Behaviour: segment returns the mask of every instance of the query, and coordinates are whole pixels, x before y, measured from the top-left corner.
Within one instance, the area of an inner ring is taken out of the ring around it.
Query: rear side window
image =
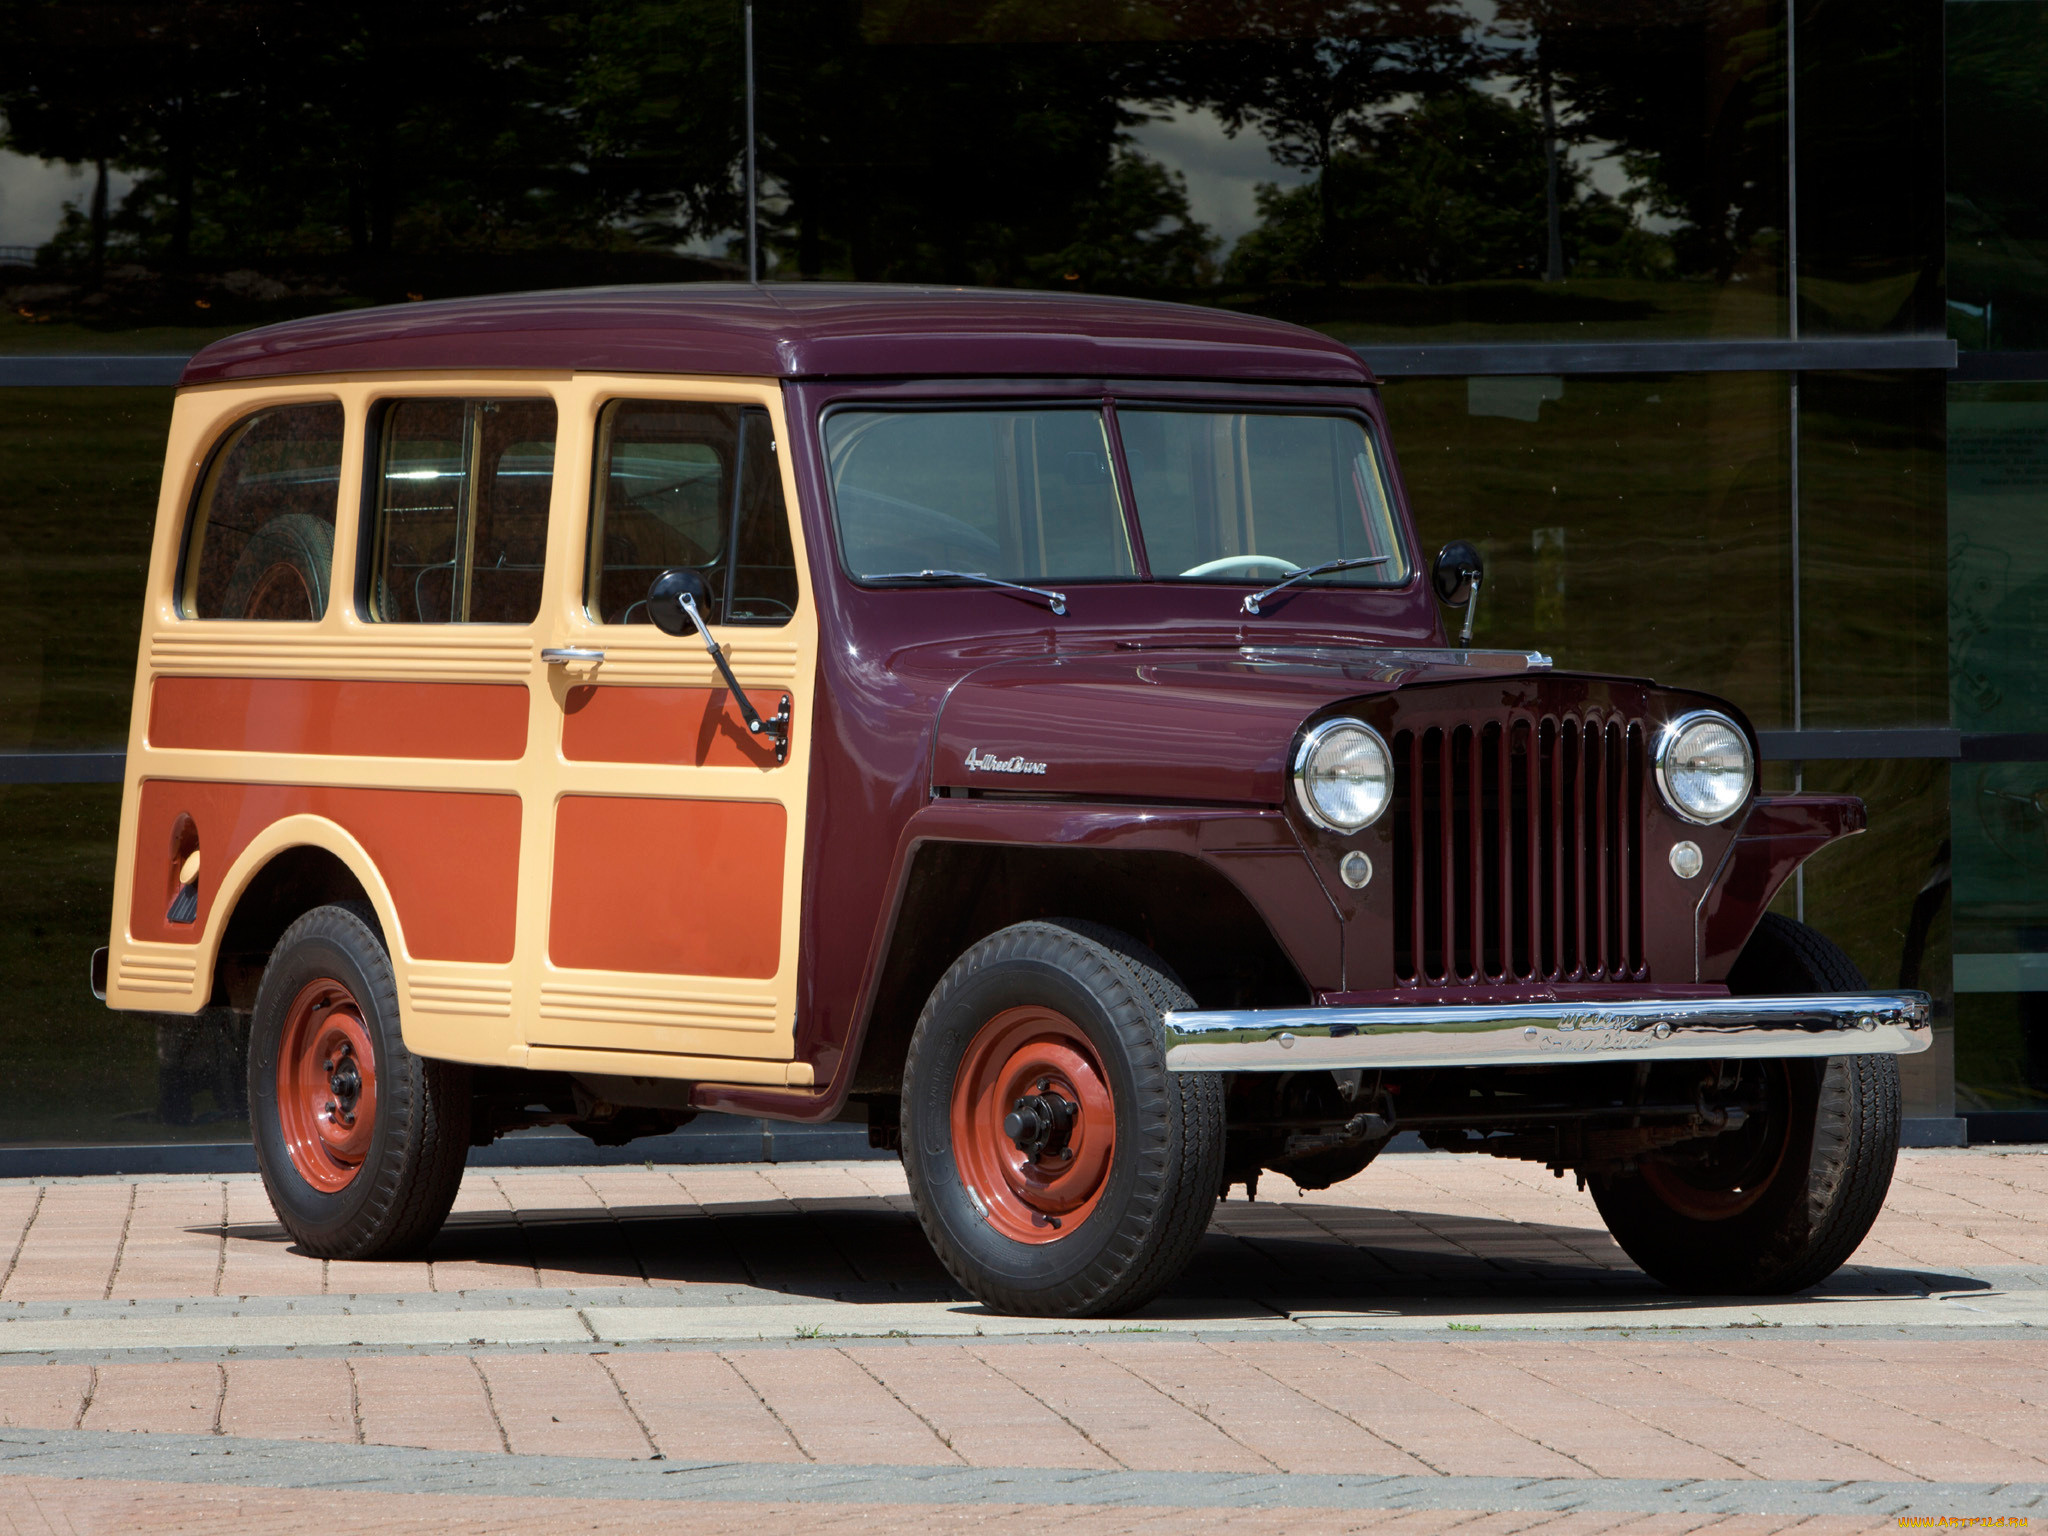
[[[374,620],[405,623],[532,623],[539,613],[549,503],[553,480],[557,413],[553,401],[530,399],[487,400],[425,399],[393,401],[384,408],[379,432],[369,560],[368,611]]]
[[[761,408],[624,399],[607,405],[601,421],[595,479],[587,604],[592,617],[602,623],[648,623],[645,596],[654,577],[667,568],[688,567],[702,575],[710,595],[709,624],[780,625],[792,617],[798,597],[793,551],[770,417]]]
[[[344,420],[343,407],[334,401],[261,410],[237,422],[219,442],[209,462],[193,512],[182,567],[178,609],[186,618],[314,622],[324,614],[329,594]]]

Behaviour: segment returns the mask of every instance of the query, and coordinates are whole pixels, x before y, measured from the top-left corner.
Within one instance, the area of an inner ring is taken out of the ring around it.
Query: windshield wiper
[[[1250,615],[1260,615],[1262,601],[1289,586],[1320,575],[1357,568],[1388,564],[1392,556],[1367,557],[1335,559],[1297,571],[1270,587],[1248,595],[1242,600],[1242,611]]]
[[[985,573],[950,570],[925,569],[913,572],[880,573],[862,577],[867,582],[896,581],[937,581],[954,580],[974,582],[997,588],[1029,594],[1046,601],[1053,615],[1064,616],[1066,612],[1066,596],[1061,592],[1029,586],[993,577]]]

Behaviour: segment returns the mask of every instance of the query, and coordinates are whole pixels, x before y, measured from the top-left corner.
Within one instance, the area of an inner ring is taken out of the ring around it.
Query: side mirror
[[[1432,574],[1433,586],[1438,600],[1447,606],[1462,607],[1468,605],[1483,577],[1483,560],[1477,548],[1469,542],[1458,539],[1443,546],[1436,558]]]
[[[665,634],[678,637],[691,633],[695,628],[681,601],[687,593],[701,614],[707,611],[709,595],[706,583],[697,572],[682,568],[671,568],[658,575],[651,584],[647,599],[647,608],[652,622]]]
[[[1433,566],[1432,582],[1437,598],[1447,606],[1465,608],[1465,615],[1459,640],[1462,645],[1472,640],[1478,593],[1483,581],[1483,560],[1477,548],[1468,541],[1455,540],[1442,547]]]
[[[791,713],[790,695],[782,694],[778,713],[764,720],[740,685],[725,656],[707,627],[708,588],[699,573],[686,568],[669,568],[653,579],[646,602],[651,620],[664,634],[679,637],[694,631],[699,634],[714,665],[732,695],[751,734],[764,735],[773,743],[775,760],[779,765],[787,759]]]

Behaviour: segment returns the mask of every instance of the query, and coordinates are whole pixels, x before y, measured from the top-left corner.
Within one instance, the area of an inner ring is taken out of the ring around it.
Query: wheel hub
[[[1016,1099],[1011,1112],[1003,1120],[1003,1132],[1028,1160],[1055,1158],[1065,1161],[1073,1159],[1073,1150],[1068,1144],[1079,1113],[1079,1105],[1050,1091],[1051,1083],[1049,1079],[1041,1081],[1038,1092],[1029,1097]]]
[[[329,1117],[345,1127],[354,1125],[356,1117],[355,1109],[362,1090],[362,1076],[352,1053],[345,1044],[339,1059],[322,1063],[327,1072],[329,1088],[336,1098],[326,1106]]]

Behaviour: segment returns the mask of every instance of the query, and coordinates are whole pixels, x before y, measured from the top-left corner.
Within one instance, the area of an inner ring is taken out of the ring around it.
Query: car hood
[[[1006,660],[980,668],[956,683],[943,703],[935,737],[934,786],[953,790],[1129,797],[1151,800],[1275,804],[1282,802],[1290,747],[1302,722],[1327,705],[1415,684],[1525,675],[1549,663],[1534,653],[1278,645],[1179,650],[1132,647],[1114,652]]]

